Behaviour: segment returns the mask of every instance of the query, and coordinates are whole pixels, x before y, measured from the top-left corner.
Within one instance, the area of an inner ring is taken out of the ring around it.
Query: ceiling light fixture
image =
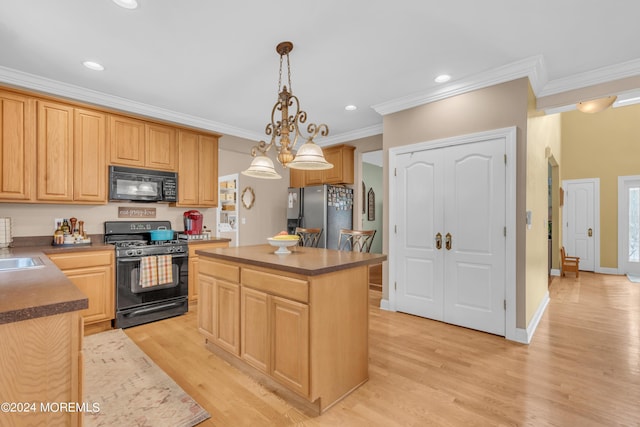
[[[278,150],[277,158],[280,164],[286,168],[309,170],[333,169],[333,165],[327,162],[320,147],[314,143],[313,138],[318,135],[327,136],[329,132],[328,126],[324,124],[317,125],[311,122],[307,127],[307,141],[299,148],[295,157],[292,152],[301,134],[299,126],[306,122],[307,116],[305,111],[300,110],[298,98],[292,94],[289,54],[293,48],[293,44],[288,41],[278,43],[276,50],[280,57],[278,89],[278,100],[272,108],[271,117],[271,122],[267,124],[265,133],[271,137],[269,144],[263,140],[251,149],[251,154],[254,158],[249,168],[241,173],[245,175],[258,178],[277,179],[282,177],[275,171],[273,161],[265,154],[273,147]],[[282,84],[283,58],[286,57],[287,65],[287,78],[288,86]],[[281,111],[281,118],[276,117],[278,111]],[[290,107],[294,110],[292,114],[288,114]]]
[[[114,3],[123,8],[133,10],[131,9],[135,9],[139,6],[136,0],[113,0]]]
[[[449,81],[451,78],[451,76],[444,74],[438,76],[433,80],[437,83],[443,83]]]
[[[357,108],[357,106],[353,105],[347,105],[346,107],[345,105],[345,110],[350,111],[355,111]]]
[[[83,64],[86,68],[96,71],[102,71],[104,70],[104,66],[96,62],[92,61],[84,61]]]
[[[608,108],[614,103],[618,96],[611,96],[603,98],[580,102],[576,104],[577,109],[583,112],[588,113],[595,113],[600,112]]]

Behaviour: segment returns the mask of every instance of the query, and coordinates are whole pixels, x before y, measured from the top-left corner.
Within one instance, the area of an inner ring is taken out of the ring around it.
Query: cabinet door
[[[265,373],[269,373],[269,356],[270,350],[268,305],[269,303],[269,297],[266,293],[242,286],[241,293],[241,358],[251,365]]]
[[[198,164],[199,168],[199,206],[210,207],[216,207],[218,204],[218,141],[217,137],[206,135],[202,135],[198,138],[200,139]]]
[[[110,163],[114,164],[139,167],[144,167],[145,163],[145,125],[143,121],[117,116],[109,116],[108,140],[110,147]]]
[[[35,193],[36,129],[36,118],[35,99],[7,92],[0,91],[0,199],[4,200],[25,201],[33,200]]]
[[[75,109],[74,118],[74,160],[73,165],[74,177],[73,188],[75,201],[106,203],[107,198],[106,193],[107,172],[106,153],[106,116],[99,112],[81,109]]]
[[[146,143],[145,166],[149,168],[163,170],[176,171],[176,158],[177,152],[176,133],[174,128],[157,124],[145,124],[146,136]]]
[[[310,186],[319,185],[323,184],[324,180],[324,170],[304,170],[305,182],[305,186]]]
[[[304,187],[305,185],[305,172],[304,170],[294,169],[289,169],[290,177],[290,187],[299,188]]]
[[[240,286],[236,283],[215,279],[215,306],[214,317],[215,334],[214,339],[217,345],[238,356],[240,353]]]
[[[197,206],[199,201],[199,190],[198,186],[199,180],[199,158],[199,139],[197,133],[185,131],[179,131],[178,160],[178,196],[179,200],[177,206]]]
[[[46,101],[38,101],[37,168],[37,200],[56,201],[64,202],[73,200],[73,107],[63,104]]]
[[[205,275],[199,275],[199,282],[198,280],[199,292],[198,323],[199,331],[210,340],[214,340],[214,337],[216,313],[215,292],[215,280],[213,277]]]
[[[65,275],[88,297],[89,305],[87,309],[80,311],[86,325],[97,322],[113,319],[115,312],[114,301],[115,293],[112,269],[110,266],[99,266],[95,267],[82,268],[64,271]]]
[[[309,392],[309,309],[308,305],[279,297],[271,296],[270,310],[271,344],[271,376],[291,389],[302,395],[307,396]]]
[[[354,147],[341,145],[342,146],[328,148],[324,150],[325,159],[335,167],[324,171],[324,183],[331,184],[353,184],[354,180]]]

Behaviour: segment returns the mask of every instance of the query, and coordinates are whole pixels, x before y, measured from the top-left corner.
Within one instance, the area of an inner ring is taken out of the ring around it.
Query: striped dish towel
[[[150,256],[141,258],[140,267],[140,280],[139,278],[140,287],[144,288],[158,285],[158,277],[157,260],[155,256]]]
[[[157,268],[158,284],[164,284],[173,282],[172,266],[172,255],[162,255],[157,257]]]

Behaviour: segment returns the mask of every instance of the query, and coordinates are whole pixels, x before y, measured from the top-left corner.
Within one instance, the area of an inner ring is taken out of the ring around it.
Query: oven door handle
[[[127,258],[117,258],[118,263],[119,262],[140,262],[142,258],[143,257],[135,257],[133,258],[129,257]],[[188,254],[171,254],[173,259],[174,258],[183,258],[188,256]],[[157,256],[155,255],[148,255],[151,256]]]
[[[183,306],[185,303],[185,301],[177,301],[179,302],[174,302],[155,306],[146,308],[143,308],[130,312],[124,314],[124,317],[132,317],[144,314],[153,313],[151,312],[162,311],[171,308]]]

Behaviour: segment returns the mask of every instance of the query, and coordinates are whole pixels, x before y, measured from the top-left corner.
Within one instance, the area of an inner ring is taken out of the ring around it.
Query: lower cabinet
[[[197,305],[199,294],[199,257],[196,251],[214,248],[229,247],[229,241],[215,241],[213,242],[208,242],[204,243],[198,242],[189,244],[189,257],[188,290],[189,308],[192,309],[195,303]]]
[[[84,320],[85,335],[111,329],[111,322],[115,316],[115,301],[114,258],[113,250],[50,254],[49,257],[78,288],[88,297],[88,308],[79,312]]]
[[[243,286],[241,292],[241,358],[251,365],[272,377],[302,395],[309,395],[309,306],[305,304],[272,295]]]
[[[82,424],[82,412],[59,410],[57,404],[67,402],[83,403],[83,391],[82,319],[77,311],[0,325],[0,369],[2,381],[0,381],[0,395],[3,402],[9,402],[7,409],[0,414],[0,426],[78,426]],[[47,405],[58,409],[49,410]]]

